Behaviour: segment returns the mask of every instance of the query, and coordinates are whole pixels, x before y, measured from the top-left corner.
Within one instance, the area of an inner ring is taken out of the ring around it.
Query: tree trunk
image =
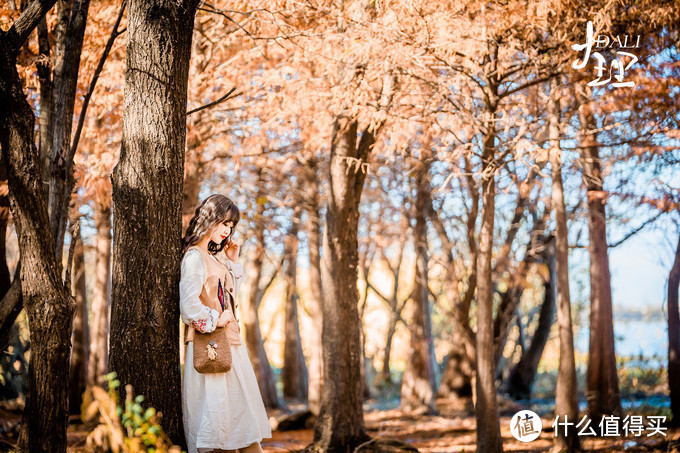
[[[528,257],[531,249],[529,247],[525,258],[514,272],[512,279],[509,283],[506,291],[500,294],[500,301],[494,321],[494,368],[496,375],[500,379],[503,369],[502,362],[504,358],[503,354],[507,340],[509,330],[517,314],[518,307],[525,287],[519,281],[527,275],[529,268],[526,257]]]
[[[365,430],[362,401],[360,322],[358,315],[358,227],[360,199],[366,174],[362,171],[346,172],[348,158],[366,162],[378,134],[384,123],[375,124],[371,131],[365,128],[357,145],[358,124],[356,119],[340,114],[334,119],[331,140],[329,172],[329,194],[327,199],[326,226],[323,237],[322,280],[324,295],[322,302],[323,318],[322,336],[324,368],[323,375],[334,377],[323,382],[321,409],[314,427],[314,443],[306,448],[319,448],[329,453],[347,451],[370,439]],[[392,100],[396,87],[396,77],[391,73],[386,73],[378,104],[381,111],[386,111]],[[355,68],[355,77],[362,71]]]
[[[65,452],[68,415],[68,362],[70,354],[70,339],[75,303],[61,280],[53,251],[53,241],[42,183],[41,163],[33,135],[35,120],[32,109],[26,99],[16,67],[16,55],[30,33],[55,2],[32,2],[7,33],[0,34],[0,103],[4,108],[0,109],[0,143],[7,172],[12,215],[16,227],[21,257],[21,289],[31,332],[31,357],[28,373],[28,391],[23,418],[19,449],[34,452]]]
[[[556,286],[554,271],[554,254],[548,258],[550,276],[548,281],[544,282],[544,298],[539,315],[538,324],[533,336],[529,347],[524,349],[519,361],[513,368],[508,378],[508,392],[513,399],[530,399],[531,397],[533,383],[537,373],[537,369],[550,333],[555,312],[555,295],[554,293]]]
[[[253,251],[248,260],[251,264],[249,271],[247,271],[247,279],[250,283],[250,288],[247,305],[244,316],[245,340],[249,356],[253,366],[265,407],[269,409],[279,408],[280,405],[276,389],[274,377],[264,346],[259,325],[259,319],[258,310],[260,297],[257,296],[259,292],[257,287],[261,274],[262,260],[261,255]]]
[[[410,227],[410,217],[407,213],[402,213],[401,220],[401,232],[399,240],[399,248],[397,253],[396,266],[392,265],[387,257],[382,253],[385,262],[392,273],[393,281],[391,297],[387,298],[371,285],[371,287],[376,294],[388,304],[389,308],[389,318],[381,369],[375,378],[374,385],[393,384],[390,363],[393,338],[396,332],[397,323],[402,319],[401,314],[411,296],[406,298],[402,303],[399,303],[398,293],[400,281],[400,271],[402,267],[404,255],[404,251],[408,238],[408,231]]]
[[[322,328],[323,318],[321,305],[323,298],[321,281],[320,254],[321,219],[320,220],[319,183],[317,173],[318,162],[314,157],[305,162],[305,204],[307,212],[307,222],[305,227],[307,236],[309,259],[308,281],[309,285],[309,309],[312,321],[308,339],[310,352],[308,374],[308,399],[310,411],[317,416],[320,410],[323,376],[323,369]]]
[[[457,398],[468,398],[472,397],[472,378],[474,374],[474,363],[469,358],[465,347],[459,335],[454,332],[451,346],[439,387],[437,391],[437,396],[446,398],[453,396]]]
[[[70,239],[75,242],[73,261],[73,289],[75,294],[76,308],[71,338],[72,344],[70,367],[69,400],[69,409],[71,414],[79,414],[82,402],[82,396],[85,391],[87,382],[87,370],[89,343],[88,310],[86,296],[84,248],[80,231],[78,235]]]
[[[361,359],[358,308],[357,274],[358,258],[358,207],[365,174],[361,172],[346,174],[344,157],[364,158],[368,156],[358,156],[356,146],[357,122],[346,117],[339,117],[334,120],[331,149],[330,182],[325,232],[323,237],[322,280],[324,289],[322,338],[324,362],[323,375],[334,377],[324,381],[320,414],[315,425],[314,441],[325,452],[344,452],[355,447],[368,439],[364,426],[361,392]]]
[[[477,426],[477,453],[495,453],[503,451],[496,400],[494,351],[493,304],[492,262],[495,198],[495,174],[496,166],[494,154],[495,144],[495,135],[493,121],[488,121],[486,127],[488,128],[484,138],[482,162],[482,211],[481,228],[477,258],[477,321],[476,344],[476,402],[475,407]],[[495,117],[495,103],[489,106],[489,114]],[[496,102],[492,97],[491,102]]]
[[[181,390],[179,360],[179,279],[180,275],[183,178],[186,125],[187,84],[193,25],[197,4],[197,0],[131,0],[128,7],[123,134],[120,159],[113,171],[113,251],[110,353],[110,369],[116,372],[122,385],[131,384],[135,393],[145,395],[145,403],[163,413],[162,426],[174,443],[184,445],[180,394]],[[139,373],[140,364],[154,363],[153,373]]]
[[[668,352],[668,378],[670,394],[672,418],[671,422],[673,426],[680,426],[680,316],[678,300],[679,296],[678,294],[680,283],[680,239],[676,250],[674,263],[669,274],[667,298],[669,347]]]
[[[199,204],[199,197],[200,187],[203,176],[203,171],[197,162],[200,158],[196,149],[199,143],[195,143],[196,138],[187,145],[187,157],[184,172],[184,184],[182,210],[182,229],[183,235],[191,219],[195,213],[195,209]]]
[[[557,320],[559,331],[560,350],[556,390],[555,415],[566,421],[576,421],[579,415],[578,404],[578,387],[577,387],[569,285],[568,248],[568,237],[567,220],[562,179],[562,165],[560,139],[560,105],[558,99],[551,99],[549,107],[549,122],[550,160],[552,176],[552,189],[551,202],[555,215],[556,222],[555,239],[555,268],[557,283]],[[573,424],[566,432],[563,428],[558,431],[555,442],[556,450],[566,453],[571,453],[580,450],[580,441]],[[558,84],[558,80],[551,80],[551,89],[554,97]]]
[[[501,300],[494,321],[494,362],[497,371],[502,372],[501,362],[509,330],[515,318],[525,287],[523,281],[527,276],[533,264],[537,262],[545,261],[545,251],[549,244],[551,238],[545,235],[546,221],[550,212],[546,210],[541,217],[538,217],[534,223],[524,257],[517,268],[512,270],[508,288],[501,296]]]
[[[73,0],[70,16],[66,30],[62,36],[63,42],[63,55],[58,58],[53,81],[51,106],[52,110],[49,122],[51,139],[49,179],[48,208],[57,262],[61,270],[62,252],[68,214],[68,207],[74,185],[73,166],[74,150],[71,149],[71,140],[74,110],[80,60],[90,0]]]
[[[194,214],[196,209],[199,204],[199,195],[201,183],[203,176],[203,170],[199,163],[200,156],[196,148],[198,145],[198,138],[195,134],[194,137],[187,139],[187,153],[185,161],[184,176],[184,183],[182,209],[182,238],[184,236],[189,223]],[[180,346],[180,363],[184,364],[186,349]],[[180,326],[180,331],[183,332],[183,322]],[[197,46],[194,44],[194,50]]]
[[[244,315],[245,341],[249,356],[253,366],[265,407],[272,409],[281,407],[276,390],[274,376],[264,346],[259,325],[259,317],[258,310],[263,294],[260,284],[263,262],[265,254],[264,237],[265,228],[264,219],[265,202],[258,202],[254,219],[255,225],[255,245],[251,250],[248,261],[250,265],[246,270],[247,275],[246,280],[249,286],[246,309]],[[264,193],[264,185],[262,179],[262,168],[258,176],[258,189],[260,193]]]
[[[5,351],[11,340],[12,334],[11,335],[12,327],[23,308],[23,300],[20,273],[21,263],[20,260],[17,265],[11,285],[5,294],[4,294],[0,303],[0,344]]]
[[[43,166],[43,180],[48,181],[49,160],[52,140],[51,128],[52,94],[53,87],[52,74],[52,61],[50,53],[50,47],[49,32],[46,19],[43,18],[37,28],[40,58],[36,62],[36,66],[40,88],[39,104],[40,108],[39,127],[39,153]],[[46,185],[45,189],[47,194],[48,185]]]
[[[284,253],[286,260],[284,272],[284,277],[287,283],[285,314],[285,338],[283,356],[284,360],[282,372],[283,393],[284,397],[300,399],[306,399],[308,383],[307,378],[307,370],[303,353],[300,335],[297,306],[298,298],[296,287],[296,275],[298,240],[297,236],[300,218],[300,209],[296,207],[292,220],[292,225],[285,244]]]
[[[393,384],[392,380],[390,364],[391,356],[392,343],[400,313],[397,313],[397,307],[392,304],[390,312],[387,335],[386,336],[382,367],[379,373],[376,377],[375,384]]]
[[[110,268],[111,246],[111,211],[108,201],[94,203],[94,220],[97,233],[96,244],[96,253],[93,292],[91,306],[92,319],[89,362],[88,360],[88,385],[102,385],[102,377],[106,374],[108,365],[108,349],[110,298]]]
[[[204,175],[204,169],[201,163],[201,151],[202,137],[199,126],[206,116],[203,115],[208,111],[204,110],[191,115],[188,120],[188,131],[184,175],[184,182],[182,212],[182,233],[183,237],[199,203],[200,190]],[[196,39],[192,42],[192,55],[189,72],[189,78],[199,77],[206,69],[212,55],[211,48],[206,46],[204,36],[205,21],[197,20],[194,25]]]
[[[621,406],[615,359],[611,283],[607,245],[605,204],[607,196],[603,189],[603,176],[601,172],[598,142],[596,132],[596,120],[590,104],[590,88],[587,93],[581,95],[581,104],[579,109],[581,156],[583,168],[583,177],[587,192],[589,235],[590,279],[590,334],[587,379],[588,416],[596,427],[604,415],[621,415]]]
[[[0,160],[0,349],[5,350],[10,338],[9,334],[11,328],[20,312],[23,308],[20,285],[20,279],[16,278],[17,289],[12,294],[13,297],[7,297],[12,283],[6,257],[6,238],[7,230],[10,214],[10,208],[8,184],[7,179],[7,172],[4,161]],[[14,275],[18,276],[19,272]]]
[[[412,299],[413,303],[412,321],[410,327],[410,347],[402,380],[401,389],[401,408],[408,412],[416,411],[431,414],[435,413],[436,386],[434,369],[435,365],[434,350],[432,339],[428,283],[428,254],[426,210],[430,187],[427,179],[428,165],[421,159],[417,166],[414,179],[416,187],[414,236],[416,257],[415,279]]]
[[[369,375],[368,370],[371,370],[371,375],[375,376],[375,369],[373,365],[373,359],[368,357],[366,353],[366,337],[363,323],[365,310],[367,305],[369,288],[368,278],[370,271],[370,265],[373,259],[373,252],[374,248],[369,245],[366,248],[364,253],[359,256],[358,269],[360,270],[363,282],[363,294],[360,294],[360,302],[358,314],[360,321],[360,343],[362,367],[360,368],[361,376],[361,386],[362,402],[371,399],[370,384],[368,380]]]

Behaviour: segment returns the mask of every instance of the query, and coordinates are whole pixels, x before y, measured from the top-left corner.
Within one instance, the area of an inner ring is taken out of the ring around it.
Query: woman
[[[253,369],[244,344],[240,337],[238,323],[232,311],[236,306],[235,299],[244,276],[243,267],[238,258],[240,246],[230,240],[240,217],[240,212],[234,203],[224,195],[213,194],[201,203],[190,222],[183,240],[183,258],[181,268],[180,295],[180,310],[182,319],[185,324],[185,339],[186,349],[182,393],[185,434],[189,453],[219,452],[238,449],[241,453],[262,452],[260,441],[271,436],[271,430]],[[198,373],[193,365],[193,338],[195,330],[205,333],[214,331],[216,327],[226,327],[232,355],[232,369],[225,373]],[[214,307],[221,307],[216,301],[218,294],[226,301],[224,311],[220,314]],[[214,256],[224,250],[226,265]],[[233,296],[233,307],[229,300],[225,295]]]

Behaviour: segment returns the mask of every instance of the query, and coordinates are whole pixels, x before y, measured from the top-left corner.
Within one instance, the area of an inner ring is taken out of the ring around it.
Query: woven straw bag
[[[193,341],[194,343],[194,367],[200,373],[224,373],[230,371],[232,367],[232,357],[230,345],[227,336],[225,327],[217,327],[213,332],[205,333],[195,332]]]
[[[232,367],[232,357],[230,345],[226,327],[218,327],[212,332],[208,333],[194,332],[194,367],[200,373],[224,373],[230,371]],[[224,293],[220,285],[218,292],[218,297],[223,311],[227,308],[224,302]],[[234,310],[234,304],[233,297],[228,293],[232,310]]]

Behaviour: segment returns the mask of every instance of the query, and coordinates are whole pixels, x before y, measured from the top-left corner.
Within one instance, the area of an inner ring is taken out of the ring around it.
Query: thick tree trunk
[[[379,123],[370,131],[364,130],[357,145],[358,121],[342,114],[334,118],[331,139],[329,174],[329,194],[327,199],[326,226],[323,237],[322,280],[324,295],[322,304],[323,316],[323,329],[322,334],[324,369],[323,376],[333,376],[323,382],[321,409],[314,427],[314,443],[306,448],[319,448],[329,453],[346,451],[370,439],[365,430],[362,403],[360,324],[357,305],[359,300],[357,287],[358,251],[358,227],[360,199],[366,174],[362,171],[346,172],[348,157],[366,163],[377,135],[384,123]],[[380,110],[385,111],[389,107],[396,88],[396,77],[389,72],[384,78],[380,99],[378,103]],[[357,77],[362,70],[355,68]]]
[[[524,349],[519,361],[512,369],[508,378],[508,385],[507,390],[511,397],[515,399],[530,399],[532,391],[533,383],[537,373],[537,369],[550,333],[555,313],[555,295],[554,293],[556,286],[554,271],[554,255],[548,258],[550,275],[548,281],[544,282],[544,298],[539,315],[538,323],[529,347]]]
[[[18,235],[21,258],[21,286],[31,332],[31,357],[28,374],[28,392],[22,423],[20,449],[35,452],[66,452],[66,430],[68,419],[68,362],[70,354],[70,337],[75,304],[65,287],[58,272],[59,266],[55,259],[47,208],[42,185],[40,158],[33,137],[35,118],[32,110],[26,99],[16,67],[16,53],[54,1],[32,3],[7,33],[0,34],[0,106],[0,143],[7,171],[12,215]]]
[[[245,341],[249,356],[252,363],[264,404],[268,408],[273,409],[281,407],[276,390],[274,376],[264,346],[259,325],[259,317],[258,310],[263,294],[260,284],[263,263],[265,254],[264,235],[265,230],[264,217],[265,203],[257,203],[254,221],[256,226],[255,231],[255,247],[251,248],[248,261],[250,264],[246,270],[247,275],[246,280],[249,286],[248,295],[244,315]],[[258,176],[258,188],[263,194],[264,184],[262,180],[262,169]]]
[[[415,279],[412,299],[413,303],[412,319],[410,326],[410,347],[402,380],[401,389],[401,408],[408,412],[417,411],[431,414],[435,413],[436,390],[434,349],[432,339],[428,283],[428,255],[426,211],[430,187],[427,177],[428,165],[421,159],[416,170],[414,181],[416,186],[414,239],[415,243],[416,260]]]
[[[89,345],[88,311],[86,295],[84,249],[80,229],[78,235],[70,239],[76,241],[73,258],[73,282],[72,286],[75,294],[76,308],[71,338],[72,344],[70,367],[69,400],[69,409],[71,414],[80,414],[82,396],[85,391],[87,382],[87,369]]]
[[[603,416],[622,413],[616,366],[613,323],[611,281],[608,256],[605,204],[607,196],[603,189],[603,176],[601,172],[598,142],[596,132],[596,120],[590,104],[589,87],[586,94],[581,96],[582,102],[579,109],[581,156],[583,168],[583,177],[587,192],[589,235],[590,279],[590,334],[587,379],[588,414],[596,427]]]
[[[102,385],[102,377],[106,374],[108,365],[108,347],[110,300],[111,295],[110,288],[111,227],[111,210],[108,200],[103,202],[95,202],[94,209],[94,220],[97,233],[96,242],[96,253],[93,292],[91,306],[92,320],[90,346],[90,352],[88,364],[88,385]]]
[[[476,344],[476,402],[475,407],[477,426],[477,453],[495,453],[503,451],[496,399],[494,351],[493,302],[492,262],[495,204],[495,173],[496,165],[494,157],[495,141],[494,125],[490,120],[487,125],[488,130],[484,138],[482,162],[482,209],[481,228],[477,258],[477,321]],[[495,117],[495,103],[489,107],[489,114]]]
[[[145,395],[145,403],[163,413],[162,426],[175,444],[184,445],[180,395],[181,391],[179,360],[179,266],[181,258],[181,226],[188,73],[193,26],[197,0],[134,0],[129,2],[126,53],[126,67],[122,148],[119,161],[113,171],[113,249],[111,326],[109,363],[111,370],[116,372],[122,385],[131,384],[135,393]],[[139,365],[154,363],[153,373],[139,373]]]
[[[292,220],[292,225],[285,243],[284,253],[286,257],[284,276],[287,284],[285,314],[285,336],[283,356],[284,360],[282,372],[283,396],[289,398],[306,399],[308,385],[307,370],[303,353],[300,335],[297,304],[298,298],[296,287],[296,274],[298,241],[297,234],[299,229],[300,215],[300,209],[296,207]]]
[[[680,426],[680,316],[678,300],[679,299],[680,273],[680,239],[676,250],[674,263],[669,274],[667,299],[668,301],[668,334],[669,338],[668,359],[668,378],[670,394],[672,418],[671,423],[675,426]]]
[[[577,387],[569,285],[568,248],[568,237],[567,220],[562,179],[562,165],[560,139],[560,105],[558,99],[551,99],[549,107],[549,122],[550,160],[552,176],[552,191],[551,200],[556,222],[555,237],[555,268],[557,283],[557,320],[559,331],[560,350],[556,390],[555,415],[566,421],[576,421],[579,415],[578,404],[578,387]],[[571,453],[580,450],[580,441],[573,424],[566,432],[563,428],[558,431],[555,442],[555,450],[567,453]],[[554,95],[558,84],[557,80],[553,80],[550,85]]]
[[[367,155],[357,155],[357,122],[346,117],[339,117],[334,120],[331,149],[330,180],[325,232],[323,237],[322,278],[324,293],[323,304],[323,332],[324,376],[334,377],[323,382],[321,410],[315,425],[314,440],[317,446],[327,452],[344,452],[355,447],[368,439],[364,426],[361,392],[361,359],[358,308],[357,274],[358,258],[358,209],[365,173],[346,173],[345,156],[366,159]]]
[[[318,415],[321,403],[321,392],[323,380],[323,368],[322,327],[323,319],[321,304],[323,297],[322,291],[320,261],[320,247],[321,227],[319,193],[319,184],[317,172],[318,161],[314,158],[310,158],[305,163],[305,204],[307,212],[307,222],[305,226],[307,237],[309,260],[308,280],[309,286],[309,309],[312,320],[308,341],[309,345],[308,392],[308,399],[310,411],[314,414]]]

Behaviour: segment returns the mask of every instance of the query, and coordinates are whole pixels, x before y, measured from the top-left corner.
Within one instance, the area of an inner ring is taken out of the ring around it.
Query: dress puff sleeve
[[[182,261],[181,269],[180,290],[180,311],[183,322],[192,326],[200,332],[205,333],[215,331],[217,321],[219,314],[216,309],[212,309],[201,302],[199,297],[202,291],[207,275],[203,259],[197,250],[189,250],[185,255]]]

